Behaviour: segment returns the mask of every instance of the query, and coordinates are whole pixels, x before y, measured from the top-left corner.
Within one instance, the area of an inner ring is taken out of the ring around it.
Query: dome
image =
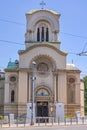
[[[67,64],[66,69],[69,70],[79,70],[76,66],[75,64]]]

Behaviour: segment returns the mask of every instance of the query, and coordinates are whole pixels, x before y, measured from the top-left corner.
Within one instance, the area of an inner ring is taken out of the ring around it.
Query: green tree
[[[85,115],[87,115],[87,76],[86,76],[82,79],[84,79],[84,101],[85,105],[84,110],[85,108]]]

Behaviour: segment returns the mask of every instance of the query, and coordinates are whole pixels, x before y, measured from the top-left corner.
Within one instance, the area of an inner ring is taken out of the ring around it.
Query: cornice
[[[19,68],[15,69],[6,69],[3,71],[8,72],[18,72],[19,70]]]
[[[20,51],[18,52],[20,56],[21,55],[24,54],[31,50],[35,48],[44,47],[50,48],[54,50],[59,54],[62,54],[60,55],[66,56],[68,54],[65,52],[61,51],[55,47],[51,45],[47,44],[35,44],[31,46],[25,50]]]
[[[19,68],[19,71],[23,71],[31,73],[32,71],[32,69],[30,68]]]
[[[26,13],[26,15],[29,15],[34,14],[40,12],[48,12],[54,15],[58,15],[58,16],[62,15],[53,10],[44,9],[40,9],[38,10],[37,8],[36,10],[32,10]]]
[[[58,74],[58,72],[62,72],[71,73],[80,73],[82,71],[78,70],[70,70],[62,69],[59,69],[51,71],[54,73],[52,74]]]

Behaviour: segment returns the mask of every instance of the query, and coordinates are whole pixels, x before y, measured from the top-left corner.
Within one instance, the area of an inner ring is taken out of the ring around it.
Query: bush
[[[75,116],[65,116],[65,118],[75,118]]]
[[[0,121],[3,117],[4,116],[0,116]]]

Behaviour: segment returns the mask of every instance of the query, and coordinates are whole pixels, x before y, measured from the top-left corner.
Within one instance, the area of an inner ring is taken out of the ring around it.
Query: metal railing
[[[83,124],[83,125],[87,124],[87,117],[73,118],[63,118],[49,117],[35,117],[34,120],[34,126],[41,126],[56,125],[76,125]],[[0,118],[0,126],[1,128],[6,127],[22,127],[31,126],[31,119],[27,119],[24,117],[18,117],[14,118],[14,120],[12,123],[9,119],[9,115],[6,121],[6,119],[4,116],[1,120]]]

